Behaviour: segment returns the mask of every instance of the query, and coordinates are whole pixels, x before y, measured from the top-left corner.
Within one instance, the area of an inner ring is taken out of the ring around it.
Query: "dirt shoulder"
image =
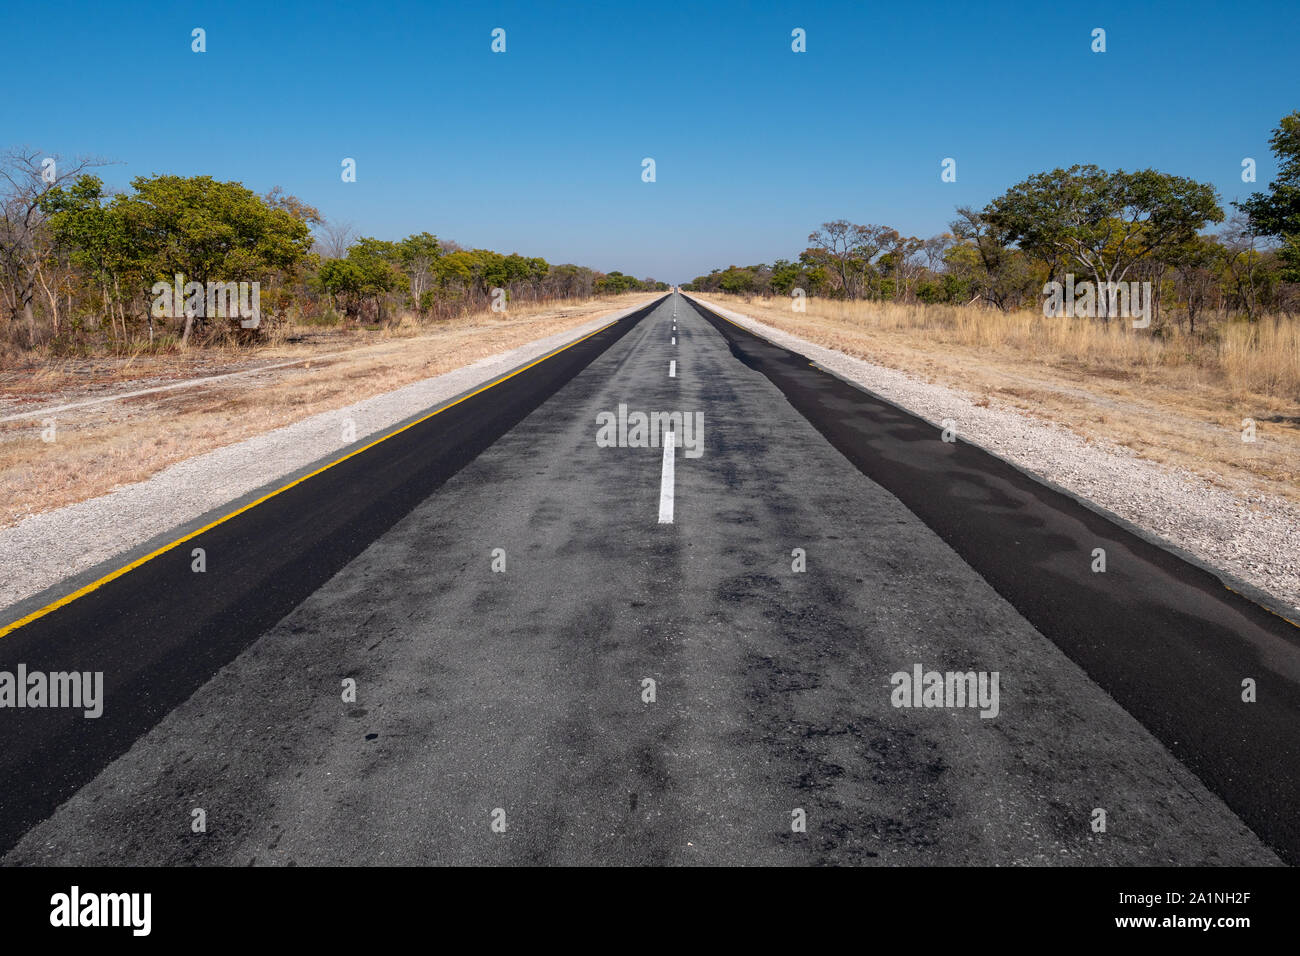
[[[904,330],[871,331],[832,319],[795,315],[737,297],[709,294],[695,297],[708,307],[929,421],[953,421],[959,435],[1115,515],[1209,567],[1229,573],[1260,602],[1300,623],[1300,510],[1295,479],[1299,446],[1293,426],[1261,421],[1255,444],[1241,442],[1242,398],[1216,392],[1209,384],[1187,392],[1174,381],[1125,382],[1075,369],[1058,370],[1027,357],[954,346],[938,346]]]
[[[1108,443],[1131,450],[1139,458],[1195,473],[1216,486],[1247,497],[1267,494],[1300,503],[1300,404],[1216,381],[1214,376],[1192,366],[1169,368],[1133,361],[1123,368],[996,343],[969,344],[939,329],[860,321],[810,302],[804,314],[793,313],[788,302],[711,293],[704,298],[810,342],[878,366],[899,370],[920,380],[960,389],[980,406],[1006,409],[1068,430],[1088,441]],[[1244,419],[1255,422],[1255,442],[1242,441]]]
[[[651,293],[633,294],[468,316],[427,328],[400,328],[378,331],[307,330],[296,342],[272,348],[245,351],[193,350],[185,354],[67,361],[0,372],[0,528],[12,527],[26,518],[106,494],[117,487],[146,480],[173,465],[263,433],[428,379],[583,325],[594,318],[654,299]]]

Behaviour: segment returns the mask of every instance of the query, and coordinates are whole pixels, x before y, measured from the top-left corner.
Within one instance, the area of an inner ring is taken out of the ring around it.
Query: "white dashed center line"
[[[672,524],[674,520],[675,433],[669,431],[663,435],[664,446],[663,453],[661,487],[658,522]]]

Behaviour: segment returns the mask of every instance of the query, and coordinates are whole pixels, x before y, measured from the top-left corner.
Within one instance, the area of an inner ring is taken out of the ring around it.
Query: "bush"
[[[331,307],[327,307],[324,311],[317,315],[304,318],[304,324],[309,326],[324,327],[335,327],[341,324],[343,320],[341,315]]]

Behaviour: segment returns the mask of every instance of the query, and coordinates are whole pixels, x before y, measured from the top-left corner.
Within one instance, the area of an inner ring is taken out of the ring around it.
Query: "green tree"
[[[944,283],[944,292],[948,295],[968,295],[967,302],[981,298],[1003,311],[1017,305],[1031,289],[1032,279],[1023,254],[1011,246],[1011,230],[990,219],[986,212],[964,206],[957,209],[958,218],[950,224],[950,229],[957,240],[942,253],[943,260],[956,281]]]
[[[407,278],[411,301],[416,310],[424,311],[431,301],[425,294],[431,291],[435,278],[437,261],[442,255],[441,245],[435,236],[426,231],[418,234],[409,236],[398,243],[398,261],[401,269]]]
[[[724,292],[732,294],[747,294],[755,291],[755,275],[754,270],[733,265],[723,272],[718,281],[719,288]]]
[[[184,282],[233,281],[263,281],[269,270],[292,268],[306,258],[312,243],[310,225],[287,209],[271,205],[237,182],[219,182],[208,176],[184,177],[166,175],[133,179],[134,194],[116,197],[113,204],[125,225],[132,259],[140,264],[145,284],[180,276]],[[187,314],[181,343],[188,342],[197,317]]]
[[[596,288],[601,294],[620,294],[639,287],[639,282],[635,278],[624,274],[620,271],[615,270],[597,279]]]
[[[50,190],[42,200],[42,208],[47,216],[47,226],[56,245],[66,250],[72,262],[83,270],[100,292],[104,313],[116,338],[117,319],[121,320],[123,341],[127,334],[122,288],[139,287],[140,264],[134,257],[121,206],[110,203],[99,177],[86,174],[65,187],[60,186]],[[152,340],[152,316],[150,330]]]
[[[349,250],[346,258],[325,260],[320,267],[319,277],[323,289],[333,297],[341,312],[346,316],[350,315],[360,320],[369,306],[373,306],[377,320],[383,320],[383,297],[398,287],[399,273],[397,265],[401,260],[400,244],[363,236]]]
[[[1017,243],[1026,253],[1045,262],[1072,261],[1092,276],[1099,289],[1123,280],[1136,262],[1160,256],[1186,243],[1210,222],[1223,222],[1224,215],[1212,186],[1150,169],[1127,173],[1121,170],[1111,173],[1092,165],[1077,165],[1031,176],[993,201],[983,214],[983,220],[1004,233],[1006,241]],[[1098,293],[1101,314],[1108,315],[1107,297]]]
[[[776,295],[787,296],[791,294],[793,289],[797,287],[802,287],[801,282],[803,271],[799,264],[783,259],[778,259],[772,264],[771,276],[769,281],[770,287]]]
[[[1282,241],[1278,254],[1283,265],[1281,277],[1289,281],[1300,281],[1300,109],[1283,117],[1270,140],[1270,147],[1279,164],[1278,178],[1270,183],[1268,193],[1255,193],[1246,201],[1234,204],[1248,215],[1251,225],[1260,235],[1278,238]]]

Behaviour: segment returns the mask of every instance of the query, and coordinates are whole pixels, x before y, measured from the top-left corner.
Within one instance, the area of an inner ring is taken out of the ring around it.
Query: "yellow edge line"
[[[327,464],[243,506],[188,534],[169,543],[53,602],[1,628],[0,638],[62,607],[120,577],[184,543],[240,515],[315,476],[479,394],[612,327],[619,319],[565,345],[502,377],[482,386],[458,399]]]
[[[1247,595],[1243,594],[1230,586],[1224,583],[1224,588],[1239,596],[1272,615],[1288,623],[1297,628],[1300,628],[1300,624],[1262,604]]]

